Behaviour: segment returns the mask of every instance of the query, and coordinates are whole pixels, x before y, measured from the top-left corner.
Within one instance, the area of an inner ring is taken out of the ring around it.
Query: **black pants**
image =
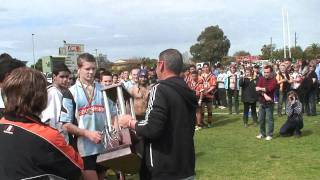
[[[316,114],[316,92],[317,94],[316,90],[312,90],[308,92],[308,94],[303,98],[305,98],[304,101],[304,111],[308,116],[312,115],[310,116],[315,116]]]
[[[301,135],[301,130],[303,127],[303,121],[301,120],[298,121],[294,120],[287,120],[283,126],[281,127],[280,131],[280,135],[285,136],[290,136],[294,134],[297,135]]]
[[[220,105],[226,107],[227,107],[226,94],[226,89],[224,88],[219,88],[218,90],[218,94],[220,102]]]
[[[244,102],[244,107],[243,120],[246,125],[248,123],[249,109],[251,109],[251,113],[253,121],[253,122],[257,123],[257,117],[256,106],[256,102],[252,103]]]
[[[227,91],[228,101],[229,113],[232,114],[233,100],[232,100],[234,97],[234,105],[236,114],[239,114],[239,92],[238,90],[234,90],[228,89]]]

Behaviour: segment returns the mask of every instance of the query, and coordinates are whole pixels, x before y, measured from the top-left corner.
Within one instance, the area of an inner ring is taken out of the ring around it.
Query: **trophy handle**
[[[126,114],[125,99],[124,101],[123,91],[121,86],[118,86],[117,89],[117,94],[119,105],[120,115],[124,115]]]
[[[134,109],[133,99],[132,96],[129,100],[130,106],[131,115],[134,120],[136,120],[135,110]]]
[[[110,132],[112,131],[112,127],[111,120],[112,122],[111,117],[110,108],[108,98],[106,92],[107,91],[103,91],[104,104],[105,108],[106,118],[108,131]]]

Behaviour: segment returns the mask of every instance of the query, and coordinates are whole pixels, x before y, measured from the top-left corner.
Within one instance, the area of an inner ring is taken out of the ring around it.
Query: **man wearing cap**
[[[133,96],[134,100],[134,108],[137,120],[139,121],[144,119],[147,107],[147,101],[150,89],[149,85],[148,84],[148,74],[147,70],[143,69],[141,69],[138,74],[138,84],[136,84],[131,88],[129,92]]]

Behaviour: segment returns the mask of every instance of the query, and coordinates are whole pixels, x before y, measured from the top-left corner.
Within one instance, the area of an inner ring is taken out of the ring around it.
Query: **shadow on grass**
[[[202,152],[198,152],[195,154],[196,158],[198,158],[204,155],[205,153],[201,151]]]
[[[213,126],[216,127],[222,126],[226,125],[230,123],[233,123],[239,120],[240,119],[235,118],[231,119],[225,118],[227,119],[219,120],[213,123]]]
[[[302,136],[309,136],[313,134],[313,131],[309,130],[303,130],[302,128]]]

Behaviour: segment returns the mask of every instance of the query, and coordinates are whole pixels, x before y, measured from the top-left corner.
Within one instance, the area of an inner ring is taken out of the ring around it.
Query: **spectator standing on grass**
[[[221,66],[220,68],[220,72],[217,78],[218,94],[220,102],[220,106],[219,108],[221,109],[225,109],[227,106],[226,93],[225,84],[224,84],[227,77],[227,74],[225,72],[224,67]]]
[[[242,94],[241,98],[244,105],[243,121],[245,127],[248,127],[248,121],[249,113],[249,109],[251,109],[252,118],[255,125],[256,124],[257,124],[256,101],[257,103],[258,97],[255,87],[256,89],[256,83],[257,83],[253,76],[253,70],[250,68],[246,68],[245,71],[245,76],[241,78],[239,84],[242,88]]]
[[[256,64],[256,65],[253,66],[254,76],[254,77],[257,81],[262,75],[262,73],[260,71],[260,66]]]
[[[207,112],[207,124],[208,128],[212,127],[212,104],[214,96],[214,91],[216,91],[216,78],[211,72],[209,63],[204,63],[203,66],[203,71],[201,77],[202,78],[201,81],[203,82],[203,86],[204,92],[203,90],[202,109],[202,117],[204,117],[204,111],[206,108]]]
[[[237,72],[236,64],[232,64],[231,66],[230,64],[230,71],[231,72],[227,73],[227,77],[225,80],[225,88],[227,92],[228,102],[229,114],[232,114],[232,109],[234,105],[235,113],[238,114],[239,114],[239,92],[240,88],[239,84],[240,76]]]
[[[286,107],[287,93],[289,92],[290,88],[290,77],[286,70],[286,68],[285,64],[280,64],[279,68],[279,72],[277,73],[276,78],[278,86],[279,93],[278,104],[278,116],[282,116],[282,111],[283,105],[284,103]]]
[[[260,134],[256,136],[259,139],[265,138],[266,136],[266,140],[271,140],[273,135],[274,129],[274,120],[273,116],[274,104],[274,94],[275,90],[277,87],[277,83],[276,79],[272,76],[273,71],[272,66],[268,65],[264,67],[264,73],[263,77],[260,77],[256,87],[256,91],[258,92],[260,104],[259,111],[259,117],[258,117],[260,125]],[[266,123],[268,126],[268,130],[266,133]]]
[[[283,124],[280,130],[280,135],[283,136],[290,136],[295,135],[296,137],[300,137],[301,135],[301,130],[303,127],[303,120],[302,105],[300,101],[299,100],[297,93],[293,91],[290,91],[288,94],[288,99],[286,111],[288,117],[287,120],[284,125]]]
[[[196,111],[196,125],[195,130],[199,130],[203,127],[204,123],[203,122],[203,118],[201,112],[202,112],[202,108],[201,103],[202,105],[202,99],[199,98],[203,98],[203,95],[200,94],[203,93],[203,83],[201,79],[199,77],[197,71],[192,71],[191,74],[191,79],[188,84],[189,88],[194,91],[196,95],[198,104]]]
[[[300,92],[303,98],[304,98],[302,104],[304,112],[308,116],[315,116],[316,114],[316,106],[318,82],[316,73],[315,72],[316,64],[312,61],[311,61],[308,66],[309,68],[308,72],[303,80],[299,89],[298,90],[299,94]]]

